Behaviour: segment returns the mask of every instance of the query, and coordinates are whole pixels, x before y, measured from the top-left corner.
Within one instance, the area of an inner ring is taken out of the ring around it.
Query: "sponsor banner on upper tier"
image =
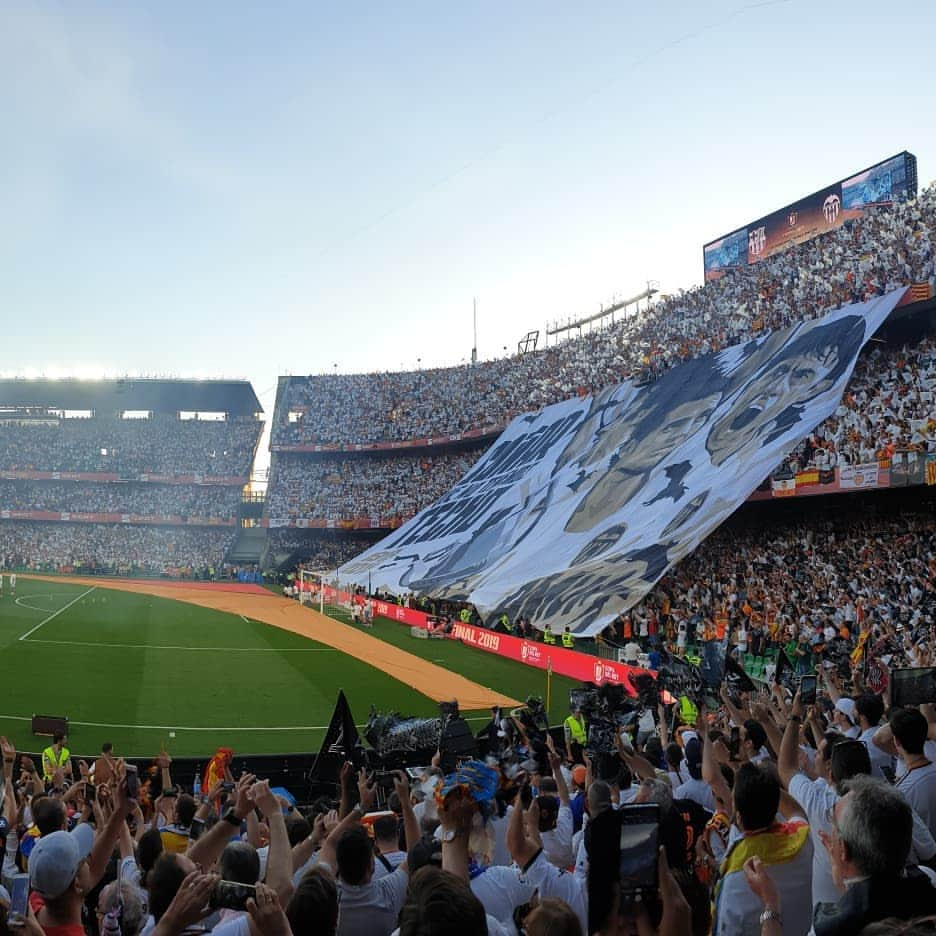
[[[0,470],[0,480],[41,480],[100,482],[143,482],[179,485],[195,484],[225,486],[244,485],[249,481],[248,477],[153,474],[147,473],[136,475],[120,475],[116,473],[96,472],[32,471]]]
[[[141,515],[116,513],[64,512],[26,510],[0,510],[0,519],[13,520],[26,520],[52,522],[107,523],[180,526],[234,526],[237,521],[232,518],[224,518],[160,515]]]
[[[615,616],[637,603],[675,562],[695,549],[822,420],[834,413],[861,349],[904,294],[904,289],[676,366],[654,382],[638,386],[629,381],[593,396],[568,400],[516,418],[466,476],[441,499],[338,571],[341,578],[399,594],[409,591],[473,603],[485,617],[493,613],[529,617],[537,627],[588,635],[600,632]]]
[[[874,488],[879,487],[879,466],[877,462],[871,462],[852,466],[846,466],[839,469],[839,486],[844,490]]]

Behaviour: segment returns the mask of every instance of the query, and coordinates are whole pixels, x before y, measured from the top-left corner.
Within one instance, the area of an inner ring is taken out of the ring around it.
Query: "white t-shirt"
[[[563,900],[579,918],[583,933],[588,933],[587,883],[572,873],[561,870],[549,862],[544,852],[539,854],[527,870],[521,874],[521,880],[539,892],[540,898],[554,897]]]
[[[673,794],[673,799],[686,799],[694,801],[710,812],[715,812],[717,808],[716,801],[709,785],[704,780],[698,780],[691,778],[675,788]]]
[[[895,768],[895,759],[872,742],[873,737],[878,728],[873,726],[860,734],[859,739],[868,749],[873,776],[879,779],[889,780],[882,768],[889,768],[892,772]]]
[[[337,936],[383,936],[392,932],[396,925],[400,910],[403,904],[408,883],[408,871],[405,863],[391,874],[379,880],[372,879],[364,885],[349,885],[338,879],[338,891],[340,907]],[[323,867],[333,871],[327,862],[319,862]]]
[[[897,782],[896,789],[901,793],[927,826],[932,834],[936,837],[936,763],[931,762],[927,765],[919,767],[906,772]]]
[[[398,850],[389,853],[385,853],[383,857],[391,866],[389,871],[385,866],[384,863],[380,858],[375,856],[373,880],[378,880],[390,874],[398,868],[400,864],[407,860],[407,852]]]
[[[547,859],[559,868],[567,868],[573,864],[572,841],[574,826],[574,821],[571,810],[568,806],[560,806],[555,829],[541,833],[541,839]]]
[[[470,886],[473,894],[479,899],[488,915],[494,917],[505,931],[515,936],[516,930],[513,920],[514,908],[530,901],[534,889],[528,884],[521,880],[519,870],[515,867],[492,866],[470,881]]]
[[[812,873],[813,845],[807,833],[805,841],[792,857],[779,863],[764,861],[781,895],[783,910],[783,936],[797,936],[808,931],[812,918],[811,877]],[[740,867],[725,874],[718,886],[713,936],[760,936],[761,929],[759,921],[762,905],[760,899],[755,896],[748,885],[743,871]],[[744,842],[743,834],[730,846],[723,863],[738,863],[740,859],[751,847]],[[795,821],[787,825],[787,834],[804,823]],[[754,838],[771,833],[758,833]],[[736,853],[735,848],[744,850]]]
[[[819,835],[820,831],[828,834],[832,831],[827,817],[830,810],[839,798],[835,790],[822,778],[811,780],[803,774],[798,773],[790,780],[789,793],[804,810],[809,823],[813,849],[812,880],[812,896],[813,904],[838,901],[841,895],[833,880],[829,855]]]

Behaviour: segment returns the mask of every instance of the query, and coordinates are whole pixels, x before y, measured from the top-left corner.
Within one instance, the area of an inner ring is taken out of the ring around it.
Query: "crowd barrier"
[[[872,490],[936,484],[936,455],[911,452],[898,452],[889,458],[857,465],[826,469],[811,469],[797,473],[778,473],[769,478],[750,496],[749,500],[766,500],[774,498],[820,495],[834,493],[849,493],[861,490]]]
[[[533,667],[584,682],[619,685],[633,698],[638,694],[633,679],[649,671],[559,646],[529,640],[456,621],[447,637],[470,647]],[[430,614],[388,602],[372,599],[372,608],[375,615],[411,628],[429,629]],[[366,599],[362,596],[353,596],[348,592],[326,587],[325,601],[344,604],[354,601],[362,604]]]

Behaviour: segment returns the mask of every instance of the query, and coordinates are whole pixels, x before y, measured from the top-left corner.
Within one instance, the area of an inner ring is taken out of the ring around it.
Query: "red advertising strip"
[[[24,520],[56,522],[103,523],[185,526],[236,526],[236,520],[232,518],[215,518],[143,515],[112,513],[63,512],[21,510],[0,510],[0,520]]]
[[[196,484],[226,486],[242,486],[248,483],[249,478],[244,477],[189,475],[174,475],[146,473],[132,476],[101,472],[69,472],[0,470],[0,479],[9,480],[111,482],[144,482],[183,485]]]
[[[303,444],[275,443],[271,445],[271,451],[276,452],[318,453],[341,452],[380,451],[438,446],[469,440],[477,440],[500,435],[506,425],[468,430],[463,432],[449,435],[400,441],[378,442],[368,442],[345,444],[326,443],[320,444]]]
[[[449,637],[471,647],[543,670],[551,669],[554,673],[584,682],[622,685],[630,697],[638,695],[631,679],[641,674],[650,673],[642,668],[629,666],[562,647],[527,640],[456,621]],[[428,614],[391,603],[374,600],[373,611],[375,615],[407,626],[428,629]],[[348,592],[341,592],[337,594],[337,601],[346,602],[351,598]],[[326,587],[326,598],[336,600],[336,590]],[[355,601],[362,604],[365,599],[357,595]]]

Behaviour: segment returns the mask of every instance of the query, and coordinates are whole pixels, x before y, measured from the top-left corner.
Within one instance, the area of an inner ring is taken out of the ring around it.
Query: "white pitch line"
[[[317,652],[341,652],[336,648],[286,648],[280,649],[265,647],[255,647],[241,648],[224,646],[218,647],[212,647],[177,645],[144,645],[120,643],[105,643],[78,641],[34,639],[27,642],[38,644],[62,645],[71,646],[83,646],[99,648],[109,648],[176,651],[176,650],[193,651],[238,652],[306,653]]]
[[[69,602],[64,606],[47,617],[27,632],[18,638],[21,641],[25,640],[32,634],[61,614],[87,595],[95,590],[97,586],[93,586]]]
[[[55,595],[49,594],[43,594],[39,595],[28,595],[16,599],[15,602],[18,606],[37,611],[47,614],[51,613],[50,609],[29,604],[26,600],[28,598],[34,598],[41,599],[46,598],[54,600]]]
[[[162,725],[144,725],[88,722],[69,719],[67,724],[84,727],[111,728],[142,730],[205,732],[278,732],[324,730],[330,725],[308,726],[234,727]],[[0,720],[30,722],[31,717],[0,714]],[[488,716],[465,718],[465,721],[489,721]],[[357,729],[366,727],[366,723],[356,725]]]

